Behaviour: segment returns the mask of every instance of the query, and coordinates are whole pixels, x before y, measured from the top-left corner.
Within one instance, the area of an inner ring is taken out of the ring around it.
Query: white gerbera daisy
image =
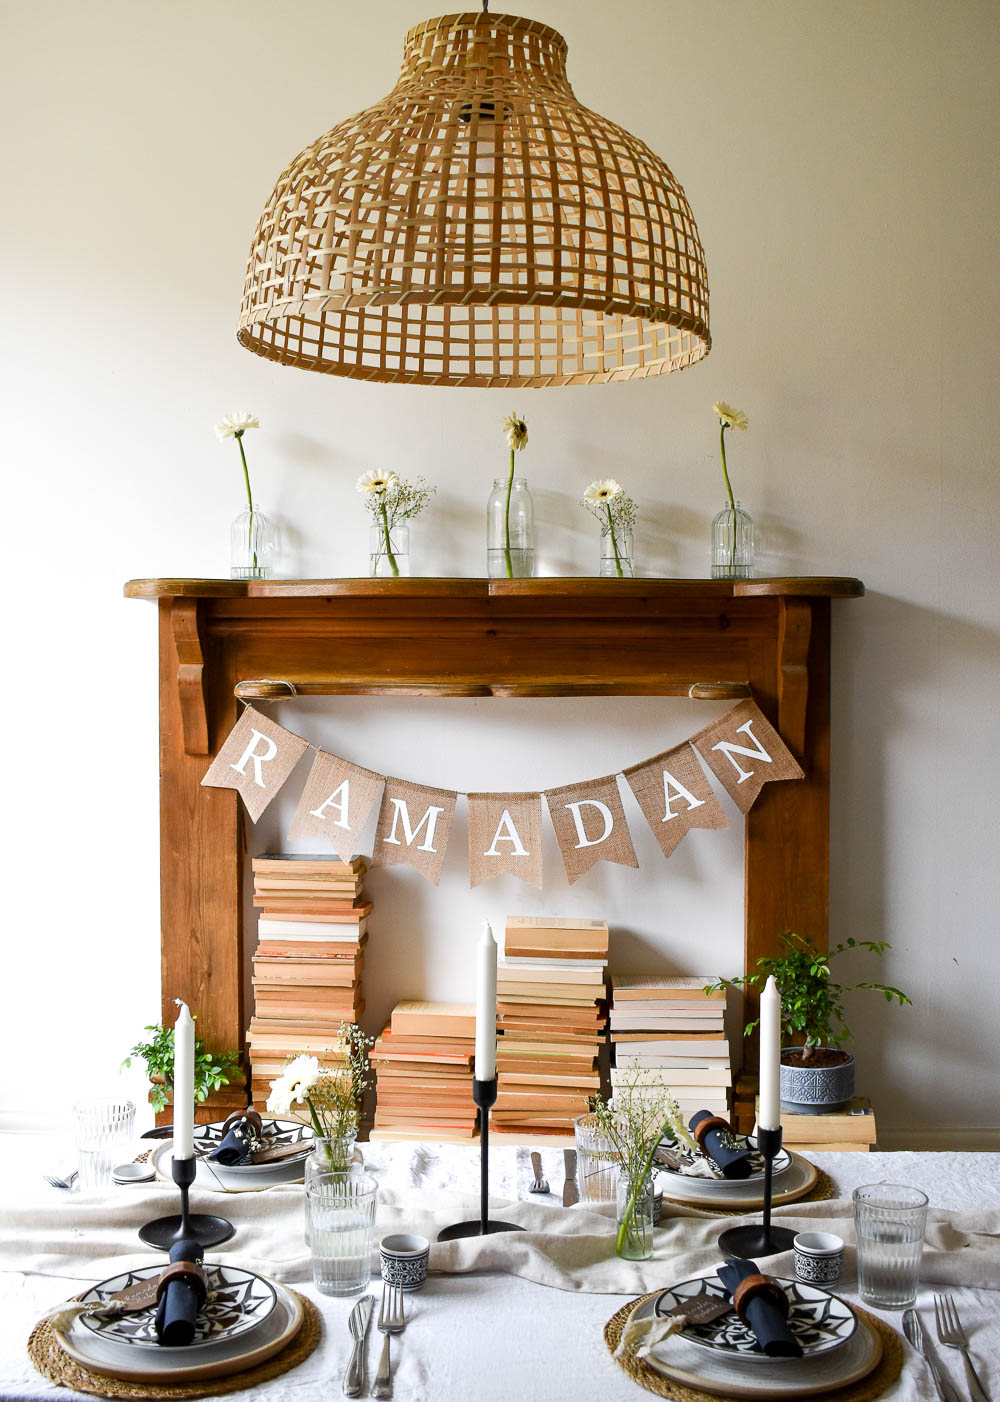
[[[233,437],[240,438],[247,429],[260,427],[258,417],[246,411],[234,411],[223,419],[221,423],[215,425],[215,432],[220,441]]]
[[[623,489],[620,483],[615,479],[603,479],[592,482],[585,492],[585,501],[599,505],[609,502],[619,495]]]
[[[294,1059],[285,1070],[284,1076],[288,1081],[293,1101],[301,1101],[306,1097],[319,1079],[321,1074],[320,1064],[317,1057],[304,1054]]]
[[[357,479],[356,488],[360,493],[371,496],[392,497],[399,488],[399,479],[396,472],[374,469],[365,473]]]
[[[507,445],[512,452],[524,450],[528,441],[528,432],[526,423],[516,412],[502,419],[501,426],[506,436]]]
[[[713,406],[713,410],[723,425],[730,428],[738,428],[745,431],[748,427],[748,419],[745,413],[728,405],[724,402],[718,401]]]

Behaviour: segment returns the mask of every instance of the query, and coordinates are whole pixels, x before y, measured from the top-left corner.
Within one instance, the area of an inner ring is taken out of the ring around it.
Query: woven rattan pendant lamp
[[[370,380],[461,386],[549,386],[599,383],[669,373],[702,359],[710,348],[706,267],[699,236],[683,190],[666,165],[636,137],[579,104],[565,75],[566,42],[556,31],[531,19],[484,12],[428,19],[406,35],[401,77],[385,100],[334,127],[299,154],[280,176],[254,232],[237,337],[247,349],[287,365]]]

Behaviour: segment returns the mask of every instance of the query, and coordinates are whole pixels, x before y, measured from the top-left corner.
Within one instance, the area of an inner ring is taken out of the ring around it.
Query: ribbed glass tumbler
[[[858,1293],[864,1303],[882,1310],[901,1310],[914,1305],[919,1276],[928,1201],[927,1196],[917,1188],[878,1182],[856,1188],[853,1195],[857,1248]]]
[[[334,1172],[312,1176],[306,1184],[306,1236],[312,1255],[313,1283],[322,1293],[334,1296],[354,1295],[364,1289],[370,1279],[377,1191],[376,1180],[362,1173]]]

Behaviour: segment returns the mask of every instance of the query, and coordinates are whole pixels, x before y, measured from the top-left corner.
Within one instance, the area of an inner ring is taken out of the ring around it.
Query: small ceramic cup
[[[796,1275],[801,1280],[820,1285],[832,1284],[840,1279],[844,1253],[844,1241],[838,1235],[822,1232],[797,1233],[793,1241],[794,1258]]]
[[[386,1283],[401,1286],[404,1291],[413,1291],[421,1288],[427,1278],[429,1255],[429,1241],[421,1236],[409,1234],[397,1234],[383,1237],[379,1245],[381,1277]]]

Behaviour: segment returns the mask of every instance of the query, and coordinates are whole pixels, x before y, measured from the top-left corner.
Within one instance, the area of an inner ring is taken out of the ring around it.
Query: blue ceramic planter
[[[782,1109],[796,1114],[823,1114],[841,1111],[853,1097],[855,1084],[855,1059],[851,1055],[844,1064],[825,1067],[805,1067],[780,1064],[780,1096]],[[782,1052],[792,1051],[798,1048],[785,1048]]]

